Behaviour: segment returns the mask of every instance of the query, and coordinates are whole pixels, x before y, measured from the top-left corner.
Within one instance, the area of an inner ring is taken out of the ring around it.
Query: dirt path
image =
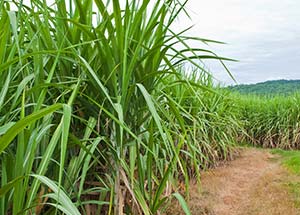
[[[242,149],[240,156],[235,160],[202,174],[202,191],[199,193],[196,185],[191,185],[191,193],[190,206],[193,215],[200,215],[204,214],[215,215],[293,215],[300,214],[300,209],[295,207],[293,199],[286,186],[289,175],[285,169],[281,166],[279,161],[275,159],[275,155],[271,154],[268,150],[264,150],[251,148]]]

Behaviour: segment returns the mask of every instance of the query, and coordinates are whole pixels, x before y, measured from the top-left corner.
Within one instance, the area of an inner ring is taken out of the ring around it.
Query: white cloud
[[[295,78],[300,78],[300,74],[295,70],[300,66],[296,63],[300,61],[300,45],[299,41],[300,37],[300,15],[299,11],[300,5],[300,0],[287,0],[283,1],[275,0],[254,0],[250,1],[242,0],[225,0],[227,1],[213,0],[208,1],[200,0],[190,0],[187,7],[191,17],[192,21],[187,18],[182,16],[176,25],[177,29],[186,27],[190,25],[195,24],[194,28],[189,32],[190,35],[219,40],[229,43],[229,45],[219,46],[212,46],[213,50],[220,55],[237,59],[241,61],[240,63],[228,63],[228,66],[232,71],[240,83],[265,81],[270,77]],[[221,81],[229,82],[227,73],[221,72],[222,68],[219,65],[209,62],[209,65],[216,76]],[[286,70],[290,70],[287,74]]]

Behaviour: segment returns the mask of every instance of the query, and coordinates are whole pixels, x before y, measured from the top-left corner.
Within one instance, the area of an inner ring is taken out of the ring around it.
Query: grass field
[[[171,27],[178,15],[185,12],[183,4],[176,0],[151,2],[146,0],[140,1],[128,1],[123,6],[118,0],[108,1],[97,0],[57,1],[51,5],[41,0],[32,0],[28,6],[16,1],[0,1],[0,69],[0,214],[70,214],[154,214],[163,213],[166,203],[172,199],[177,199],[188,215],[187,203],[179,189],[182,183],[188,197],[189,179],[196,178],[200,182],[200,170],[213,165],[218,161],[231,158],[235,144],[244,140],[267,147],[299,148],[299,108],[297,95],[288,98],[278,97],[268,100],[259,97],[247,98],[214,86],[210,75],[200,63],[210,58],[222,62],[231,59],[219,57],[209,50],[207,44],[220,42],[184,36],[184,32],[173,32]],[[184,70],[185,63],[194,65],[194,71],[187,74]],[[189,40],[196,40],[200,46],[196,48],[187,46]]]
[[[299,181],[300,171],[300,152],[298,151],[287,151],[280,149],[275,149],[272,151],[275,155],[276,154],[280,155],[280,159],[282,164],[285,168],[289,170],[290,174],[289,180],[285,181],[285,185],[291,194],[295,203],[295,206],[298,210],[300,207],[300,185]]]

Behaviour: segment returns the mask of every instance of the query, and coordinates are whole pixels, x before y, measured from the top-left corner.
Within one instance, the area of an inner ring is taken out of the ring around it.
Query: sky
[[[221,41],[227,43],[224,45],[210,45],[208,48],[220,56],[231,58],[238,60],[240,62],[225,62],[225,63],[238,83],[248,84],[278,79],[300,79],[300,0],[240,0],[189,0],[186,7],[191,19],[182,14],[176,23],[177,29],[183,29],[193,24],[193,28],[186,34],[193,36]],[[221,64],[211,60],[205,62],[216,80],[224,84],[235,84]],[[193,42],[192,47],[205,47],[205,45]]]

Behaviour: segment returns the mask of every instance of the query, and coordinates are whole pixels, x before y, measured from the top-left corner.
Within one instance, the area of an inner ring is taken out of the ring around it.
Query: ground
[[[192,184],[190,188],[191,195],[189,203],[190,208],[193,215],[284,215],[300,215],[300,209],[298,200],[299,196],[294,196],[299,193],[293,192],[293,186],[300,185],[300,179],[299,175],[292,174],[285,168],[281,165],[282,161],[279,156],[270,152],[270,150],[253,148],[242,148],[240,154],[237,159],[223,164],[218,167],[202,173],[201,184],[201,191],[196,184]],[[171,214],[185,214],[179,210],[173,211],[172,209]]]

